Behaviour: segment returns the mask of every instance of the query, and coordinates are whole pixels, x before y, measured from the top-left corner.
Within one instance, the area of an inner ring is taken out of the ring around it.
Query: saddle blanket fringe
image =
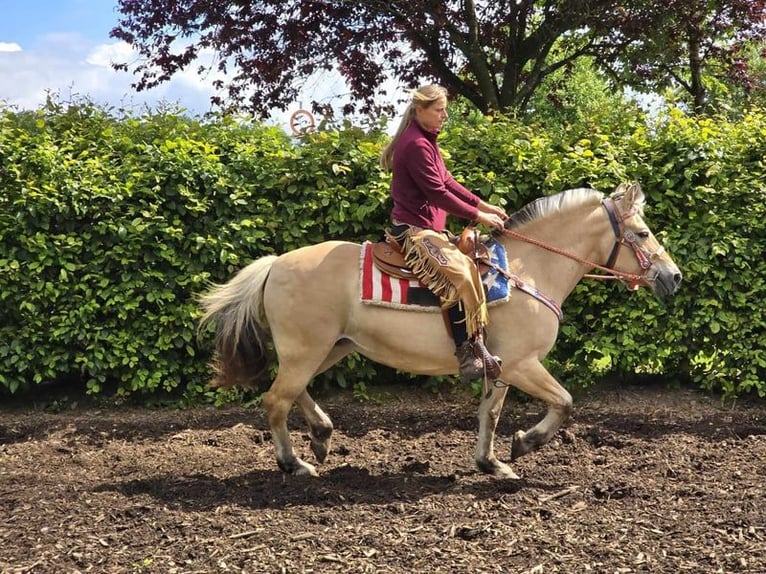
[[[440,312],[439,298],[418,280],[410,280],[395,278],[381,271],[374,263],[372,255],[372,243],[367,241],[362,244],[360,267],[360,279],[361,289],[360,298],[363,303],[415,311]],[[494,269],[490,269],[482,278],[487,294],[488,305],[501,303],[509,300],[510,292],[508,280]],[[487,245],[492,262],[507,270],[507,258],[504,247],[497,242],[493,241]]]

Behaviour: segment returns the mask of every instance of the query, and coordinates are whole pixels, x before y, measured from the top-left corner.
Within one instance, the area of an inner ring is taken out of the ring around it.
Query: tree
[[[759,41],[745,44],[737,51],[734,63],[730,70],[729,76],[730,82],[724,85],[734,87],[733,94],[730,98],[735,106],[742,109],[752,105],[766,108],[766,41]]]
[[[622,92],[612,89],[606,76],[597,69],[591,57],[582,57],[572,64],[547,77],[533,96],[527,114],[530,120],[535,120],[547,126],[553,131],[559,128],[565,130],[572,126],[576,126],[587,131],[612,128],[619,131],[621,125],[634,119],[640,114],[640,107]]]
[[[746,67],[743,57],[747,46],[766,37],[766,0],[666,0],[662,2],[626,2],[605,25],[612,28],[611,37],[612,48],[606,50],[599,56],[599,63],[619,84],[630,86],[640,91],[655,91],[670,87],[681,89],[688,95],[692,109],[696,114],[705,112],[709,102],[710,82],[736,83],[746,90],[753,81],[750,72],[756,69]]]
[[[218,89],[227,89],[228,101],[216,96],[213,104],[246,108],[255,113],[265,113],[272,108],[285,109],[299,94],[301,83],[315,71],[337,68],[348,85],[353,101],[343,111],[370,111],[387,78],[412,86],[431,80],[466,98],[483,112],[514,109],[523,111],[543,80],[586,54],[600,59],[618,80],[636,82],[645,75],[642,68],[630,73],[644,46],[653,46],[652,56],[663,57],[661,36],[667,28],[643,27],[644,22],[682,21],[670,13],[674,7],[695,7],[719,3],[702,0],[673,0],[667,2],[593,0],[117,0],[121,16],[111,35],[130,44],[141,57],[136,63],[117,63],[116,69],[132,70],[139,76],[134,85],[139,90],[153,87],[195,63],[202,74],[214,69],[232,75],[213,83]],[[197,57],[207,49],[218,58],[208,67],[200,65]],[[735,29],[738,21],[732,17],[727,33]],[[737,0],[737,4],[762,4]],[[692,47],[690,53],[705,55]],[[672,54],[676,63],[679,47]]]

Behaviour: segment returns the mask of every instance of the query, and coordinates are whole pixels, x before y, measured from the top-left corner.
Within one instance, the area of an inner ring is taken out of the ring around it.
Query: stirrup
[[[472,380],[485,377],[490,380],[494,380],[498,378],[502,370],[501,366],[502,362],[499,357],[491,355],[480,339],[475,341],[467,341],[461,344],[456,351],[456,355],[459,363],[461,381],[466,384]]]
[[[502,360],[497,356],[492,355],[481,340],[477,340],[474,347],[478,347],[482,355],[483,364],[484,364],[486,378],[493,381],[499,377],[502,371]]]

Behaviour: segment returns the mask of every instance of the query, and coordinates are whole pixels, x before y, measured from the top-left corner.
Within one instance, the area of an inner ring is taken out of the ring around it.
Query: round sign
[[[315,127],[315,121],[313,116],[308,110],[299,109],[292,114],[290,118],[290,127],[293,134],[297,136],[304,135],[313,131]]]

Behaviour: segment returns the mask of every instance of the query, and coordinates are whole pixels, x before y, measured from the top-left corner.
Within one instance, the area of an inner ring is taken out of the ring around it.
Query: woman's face
[[[426,107],[416,106],[416,119],[422,128],[428,131],[435,132],[440,131],[443,124],[448,117],[447,110],[447,102],[445,98],[439,98]]]

